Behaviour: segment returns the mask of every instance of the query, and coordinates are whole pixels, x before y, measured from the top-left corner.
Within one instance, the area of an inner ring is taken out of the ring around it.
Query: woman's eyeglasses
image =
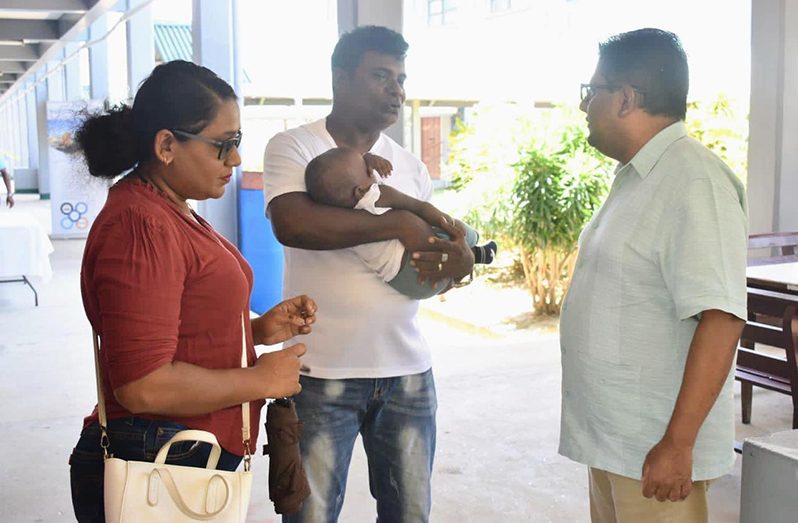
[[[220,141],[204,137],[199,135],[176,129],[171,129],[172,133],[189,139],[201,141],[215,146],[219,148],[218,159],[223,160],[229,156],[233,149],[239,147],[242,139],[242,132],[238,131],[234,136],[226,140]]]

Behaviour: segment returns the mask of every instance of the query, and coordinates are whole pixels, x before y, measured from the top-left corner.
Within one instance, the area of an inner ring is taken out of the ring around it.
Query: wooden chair
[[[748,248],[749,252],[748,261],[749,266],[791,262],[798,262],[798,232],[779,232],[777,233],[767,233],[750,235],[748,239]],[[758,251],[764,249],[769,249],[768,255],[757,255],[750,251]],[[779,249],[780,254],[775,256],[772,255],[774,249]]]
[[[798,295],[786,294],[748,287],[748,310],[749,318],[745,325],[738,350],[735,377],[741,384],[742,420],[743,424],[749,424],[751,417],[752,387],[757,386],[792,396],[793,410],[792,429],[798,428],[798,368],[796,351],[798,350]],[[755,350],[755,344],[763,344],[784,351],[784,357]],[[781,319],[777,324],[760,321],[763,317]]]

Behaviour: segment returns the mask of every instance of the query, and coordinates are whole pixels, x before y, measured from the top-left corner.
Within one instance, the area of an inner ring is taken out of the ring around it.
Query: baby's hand
[[[376,170],[380,177],[385,178],[390,176],[393,168],[391,162],[386,159],[371,153],[364,153],[363,156],[370,175],[372,171]]]

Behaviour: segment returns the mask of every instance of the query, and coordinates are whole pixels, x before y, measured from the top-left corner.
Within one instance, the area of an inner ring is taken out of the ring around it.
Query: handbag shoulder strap
[[[98,399],[97,407],[98,411],[99,425],[101,432],[101,440],[100,444],[103,449],[105,460],[110,457],[108,451],[110,444],[107,433],[107,420],[100,368],[100,354],[99,337],[96,331],[93,330],[93,338],[96,386]]]
[[[110,444],[107,433],[107,416],[103,391],[102,380],[100,370],[100,348],[99,337],[96,331],[93,330],[93,338],[95,369],[96,386],[98,399],[98,412],[99,424],[101,432],[101,445],[104,451],[104,458],[109,458],[108,449]],[[242,403],[242,439],[245,452],[244,461],[245,470],[249,470],[251,460],[250,441],[250,414],[249,401]],[[248,365],[247,358],[246,328],[244,315],[243,312],[241,316],[242,333],[241,367],[245,369]]]
[[[244,470],[249,471],[251,466],[250,431],[250,403],[245,401],[242,405],[242,437],[244,452]],[[242,327],[242,342],[241,363],[241,367],[245,369],[248,365],[247,358],[246,328],[244,314],[243,312],[241,317]]]

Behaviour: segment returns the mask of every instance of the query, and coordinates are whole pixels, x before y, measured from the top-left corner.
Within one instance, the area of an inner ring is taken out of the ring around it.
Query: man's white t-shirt
[[[284,247],[285,261],[283,294],[286,298],[307,293],[318,305],[317,319],[312,333],[295,340],[306,344],[308,350],[303,359],[309,376],[332,379],[353,378],[374,378],[408,375],[424,372],[431,367],[430,349],[420,332],[416,316],[420,302],[406,297],[387,285],[360,259],[352,248],[322,251]],[[266,208],[275,197],[292,192],[306,192],[304,177],[305,167],[311,159],[337,145],[326,129],[327,120],[323,119],[276,135],[267,144],[264,156],[264,192]],[[386,135],[382,133],[370,151],[389,160],[393,166],[393,173],[385,183],[417,199],[429,200],[432,192],[431,180],[424,164]],[[303,216],[296,216],[292,219],[302,220]]]

